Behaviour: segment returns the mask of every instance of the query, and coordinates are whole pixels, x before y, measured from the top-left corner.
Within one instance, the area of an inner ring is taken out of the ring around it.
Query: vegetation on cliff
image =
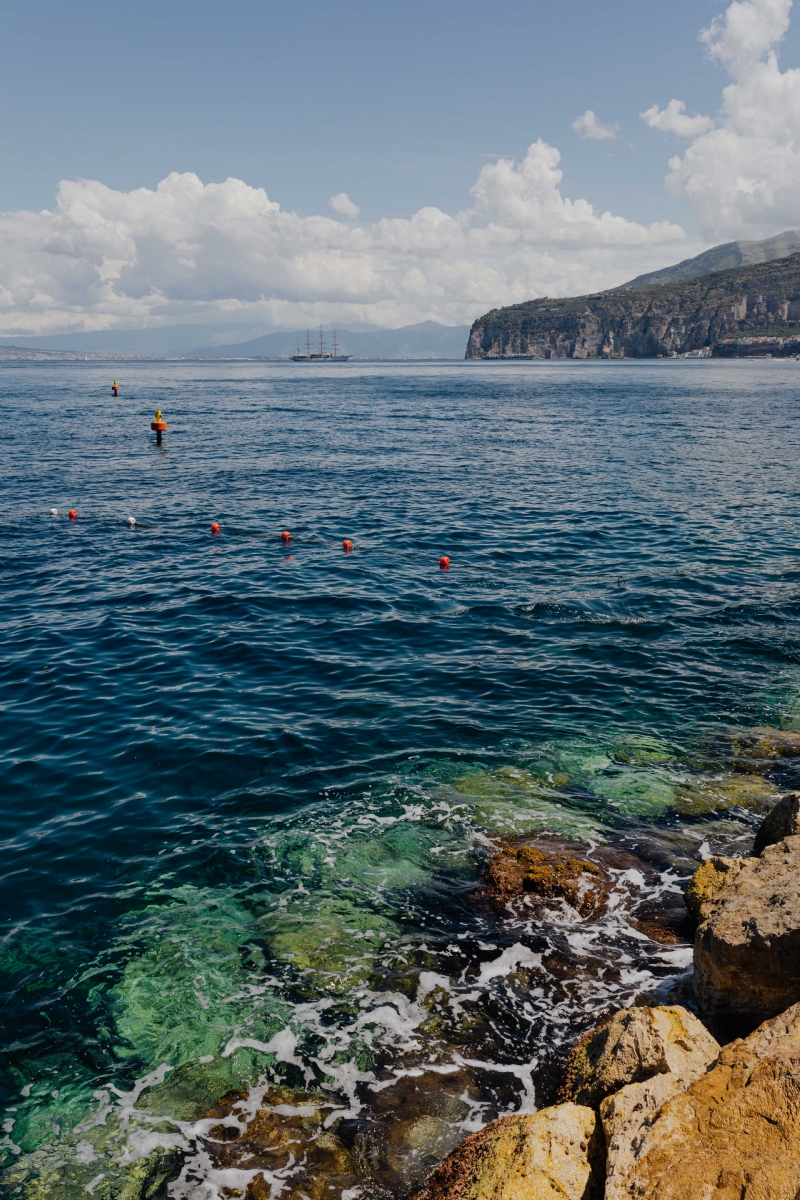
[[[523,357],[542,358],[641,357],[668,356],[709,347],[723,339],[765,335],[800,336],[800,252],[769,263],[729,269],[672,284],[625,287],[586,296],[556,300],[543,298],[491,311],[473,323],[465,355],[466,359]]]

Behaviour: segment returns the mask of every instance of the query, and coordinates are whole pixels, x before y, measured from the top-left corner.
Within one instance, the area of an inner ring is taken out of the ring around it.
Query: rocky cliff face
[[[561,300],[542,299],[491,311],[472,325],[465,358],[534,358],[647,357],[668,356],[709,347],[723,339],[762,335],[795,336],[800,335],[800,252],[783,259],[749,267],[720,271],[676,284],[617,289],[593,295]]]

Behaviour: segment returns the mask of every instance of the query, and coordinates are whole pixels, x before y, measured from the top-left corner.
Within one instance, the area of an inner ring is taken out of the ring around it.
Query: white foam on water
[[[499,957],[483,965],[480,971],[477,982],[481,986],[487,984],[497,977],[508,975],[521,967],[542,967],[542,955],[532,951],[527,947],[518,942],[501,953]]]

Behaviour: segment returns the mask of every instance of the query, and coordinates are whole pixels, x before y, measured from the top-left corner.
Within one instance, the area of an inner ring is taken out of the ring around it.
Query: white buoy
[[[51,508],[50,511],[50,515],[53,516],[57,516],[58,514],[58,509],[56,508]]]
[[[137,523],[135,519],[131,516],[127,518],[127,522],[130,527],[134,527]]]

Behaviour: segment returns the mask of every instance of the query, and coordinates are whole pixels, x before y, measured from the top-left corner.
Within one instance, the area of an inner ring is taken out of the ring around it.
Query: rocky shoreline
[[[560,1102],[531,1115],[503,1117],[462,1141],[431,1175],[414,1200],[630,1200],[706,1200],[794,1200],[800,1193],[800,879],[800,793],[786,795],[762,822],[749,858],[709,857],[693,876],[686,893],[687,911],[697,924],[694,945],[694,986],[698,1015],[679,1005],[622,1009],[575,1045],[568,1064]],[[748,1035],[728,1038],[733,1025]],[[506,879],[509,867],[495,873]]]

